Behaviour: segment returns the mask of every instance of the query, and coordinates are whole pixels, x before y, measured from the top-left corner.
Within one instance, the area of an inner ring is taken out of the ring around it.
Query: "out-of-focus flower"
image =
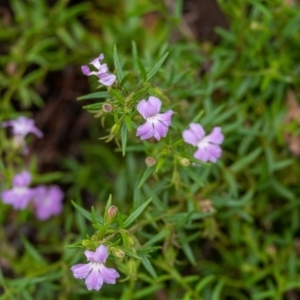
[[[137,130],[136,136],[140,136],[142,140],[148,139],[154,137],[158,140],[167,135],[168,128],[171,124],[171,118],[174,112],[170,110],[160,114],[159,113],[161,107],[161,103],[160,99],[156,98],[157,97],[150,96],[148,101],[142,100],[138,103],[137,108],[138,111],[143,117],[147,122],[139,126]]]
[[[33,198],[35,210],[35,214],[38,220],[46,220],[50,218],[51,216],[60,214],[62,210],[62,201],[64,197],[64,193],[62,191],[59,187],[55,185],[48,187],[47,187],[43,185],[35,187],[34,190],[34,194]]]
[[[91,64],[98,70],[96,71],[90,71],[89,67],[86,65],[82,66],[82,68],[81,68],[83,73],[88,76],[92,75],[96,75],[99,79],[99,82],[106,86],[111,86],[114,82],[116,78],[116,76],[108,73],[108,69],[107,64],[101,64],[101,62],[104,58],[104,55],[101,53],[99,57],[94,59],[90,64]]]
[[[12,128],[12,133],[14,137],[14,144],[17,148],[22,147],[23,147],[25,154],[28,152],[25,142],[25,137],[30,133],[34,134],[35,135],[40,138],[44,137],[43,136],[43,134],[35,125],[35,124],[34,120],[26,117],[21,116],[15,120],[11,120],[5,121],[2,123],[2,127],[7,127],[11,126]]]
[[[2,192],[2,197],[3,203],[12,205],[15,208],[13,209],[17,209],[21,210],[25,208],[33,197],[34,193],[33,189],[28,187],[31,181],[31,176],[29,172],[28,171],[24,171],[21,173],[16,175],[13,179],[13,186],[10,190],[6,190]]]
[[[75,278],[81,279],[85,279],[85,283],[89,291],[90,290],[94,289],[98,291],[102,287],[103,283],[112,284],[116,284],[116,278],[120,277],[119,273],[114,269],[105,267],[104,264],[108,256],[108,250],[106,246],[100,245],[95,252],[86,250],[84,253],[89,262],[90,263],[84,264],[77,264],[71,267],[71,271],[72,271]]]
[[[194,146],[198,147],[198,150],[194,153],[194,157],[202,161],[206,162],[210,161],[215,163],[222,153],[222,148],[221,150],[220,144],[223,142],[224,138],[221,127],[214,127],[212,131],[209,135],[205,136],[205,132],[200,124],[191,123],[189,129],[183,132],[183,138],[185,142]]]
[[[22,116],[15,120],[10,120],[2,122],[2,127],[6,127],[11,126],[12,128],[12,132],[14,136],[19,136],[23,138],[28,134],[31,133],[35,134],[37,137],[41,138],[43,137],[43,133],[35,126],[35,124],[34,120],[26,117]]]
[[[201,200],[200,199],[199,204],[201,208],[201,211],[205,213],[211,213],[215,212],[215,209],[211,200],[207,199],[205,200]]]

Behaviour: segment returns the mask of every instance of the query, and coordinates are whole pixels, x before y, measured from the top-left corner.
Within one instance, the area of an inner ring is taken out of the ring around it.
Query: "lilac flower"
[[[3,191],[1,196],[2,196],[3,203],[12,205],[15,209],[19,209],[21,210],[25,208],[33,197],[34,193],[33,189],[28,187],[31,181],[31,176],[29,172],[28,171],[24,171],[21,173],[16,175],[13,179],[13,185],[12,189]]]
[[[6,127],[11,126],[12,128],[12,132],[14,136],[19,136],[24,138],[27,134],[32,133],[36,135],[37,137],[41,138],[43,137],[43,133],[35,126],[35,124],[34,120],[26,117],[21,116],[21,117],[17,118],[19,119],[6,121],[2,123],[2,127]]]
[[[198,147],[198,150],[194,153],[194,157],[202,161],[206,162],[210,161],[215,163],[222,153],[222,148],[221,150],[220,144],[223,142],[224,138],[221,127],[214,127],[212,131],[209,135],[205,136],[205,132],[200,124],[190,123],[190,129],[183,131],[183,138],[185,142],[194,146]]]
[[[101,66],[101,62],[104,58],[104,55],[101,53],[99,57],[94,59],[90,64],[91,64],[98,70],[96,71],[90,71],[89,67],[86,65],[82,66],[82,71],[85,75],[89,76],[91,75],[95,75],[99,78],[99,82],[106,86],[111,86],[114,82],[116,78],[116,76],[112,74],[107,73],[108,71],[108,69],[107,64],[102,64]]]
[[[40,138],[44,137],[43,136],[43,134],[35,125],[35,124],[34,120],[26,117],[21,116],[21,117],[17,118],[19,119],[6,121],[2,123],[2,127],[7,127],[11,126],[12,128],[12,133],[14,136],[14,142],[15,146],[20,147],[20,146],[24,148],[25,155],[27,151],[26,146],[24,139],[30,133],[34,134],[35,135]]]
[[[115,269],[111,268],[106,268],[103,263],[105,262],[108,256],[108,250],[106,246],[100,245],[95,252],[86,250],[84,253],[89,262],[90,263],[84,264],[77,264],[71,267],[71,271],[72,271],[75,278],[81,279],[85,279],[85,283],[89,291],[90,290],[94,289],[98,291],[102,287],[103,283],[112,284],[116,284],[116,278],[120,277],[119,273]]]
[[[59,187],[55,185],[48,188],[46,186],[42,185],[37,187],[34,190],[34,198],[33,196],[34,206],[36,211],[35,212],[37,219],[41,220],[45,220],[50,218],[51,216],[60,214],[62,210],[62,201],[64,197],[64,193],[62,191]]]
[[[171,124],[171,118],[173,114],[173,110],[169,110],[163,113],[159,114],[160,109],[161,107],[161,103],[160,99],[156,98],[157,97],[150,96],[148,101],[142,100],[138,103],[137,108],[138,112],[142,115],[146,122],[138,127],[136,136],[140,136],[142,140],[148,139],[154,137],[158,140],[167,135],[168,128]]]

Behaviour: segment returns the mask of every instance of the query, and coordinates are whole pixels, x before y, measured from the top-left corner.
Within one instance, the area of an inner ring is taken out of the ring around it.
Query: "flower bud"
[[[124,251],[121,250],[116,248],[112,248],[110,249],[115,257],[119,258],[123,258],[125,255]]]
[[[156,163],[156,162],[155,158],[148,156],[150,157],[146,157],[145,162],[148,167],[151,167],[155,165]]]
[[[105,113],[109,113],[112,112],[113,108],[113,106],[112,105],[108,103],[104,103],[102,106],[102,108]]]
[[[180,161],[181,165],[186,167],[190,165],[190,161],[186,158],[182,158]]]
[[[116,214],[118,209],[117,208],[117,207],[113,205],[114,206],[110,206],[108,209],[107,213],[108,219],[112,219],[114,218]]]

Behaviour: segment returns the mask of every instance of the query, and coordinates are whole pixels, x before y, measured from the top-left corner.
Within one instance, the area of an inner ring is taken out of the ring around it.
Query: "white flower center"
[[[156,115],[150,117],[149,118],[148,116],[147,121],[149,121],[153,124],[157,122],[158,121],[159,121]]]
[[[197,144],[198,149],[199,148],[203,148],[207,146],[209,143],[207,139],[207,137],[202,138]]]
[[[27,188],[25,187],[14,187],[14,189],[13,189],[16,194],[19,195],[19,196],[24,194],[25,193],[26,193]]]

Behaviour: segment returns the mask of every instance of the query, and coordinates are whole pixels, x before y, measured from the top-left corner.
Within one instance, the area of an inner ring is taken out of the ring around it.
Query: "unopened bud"
[[[145,162],[147,166],[151,167],[155,165],[156,163],[156,162],[155,158],[148,156],[150,157],[146,157]]]
[[[117,207],[113,205],[114,206],[111,206],[108,208],[107,215],[109,219],[113,219],[115,216],[117,212]]]
[[[186,166],[186,167],[190,165],[190,161],[186,158],[182,158],[180,161],[180,162],[182,166]]]
[[[122,250],[114,248],[113,250],[111,247],[111,250],[114,256],[119,258],[123,258],[125,255],[125,254]]]
[[[109,113],[113,110],[113,106],[112,105],[108,103],[104,103],[102,106],[102,108],[105,113]]]

